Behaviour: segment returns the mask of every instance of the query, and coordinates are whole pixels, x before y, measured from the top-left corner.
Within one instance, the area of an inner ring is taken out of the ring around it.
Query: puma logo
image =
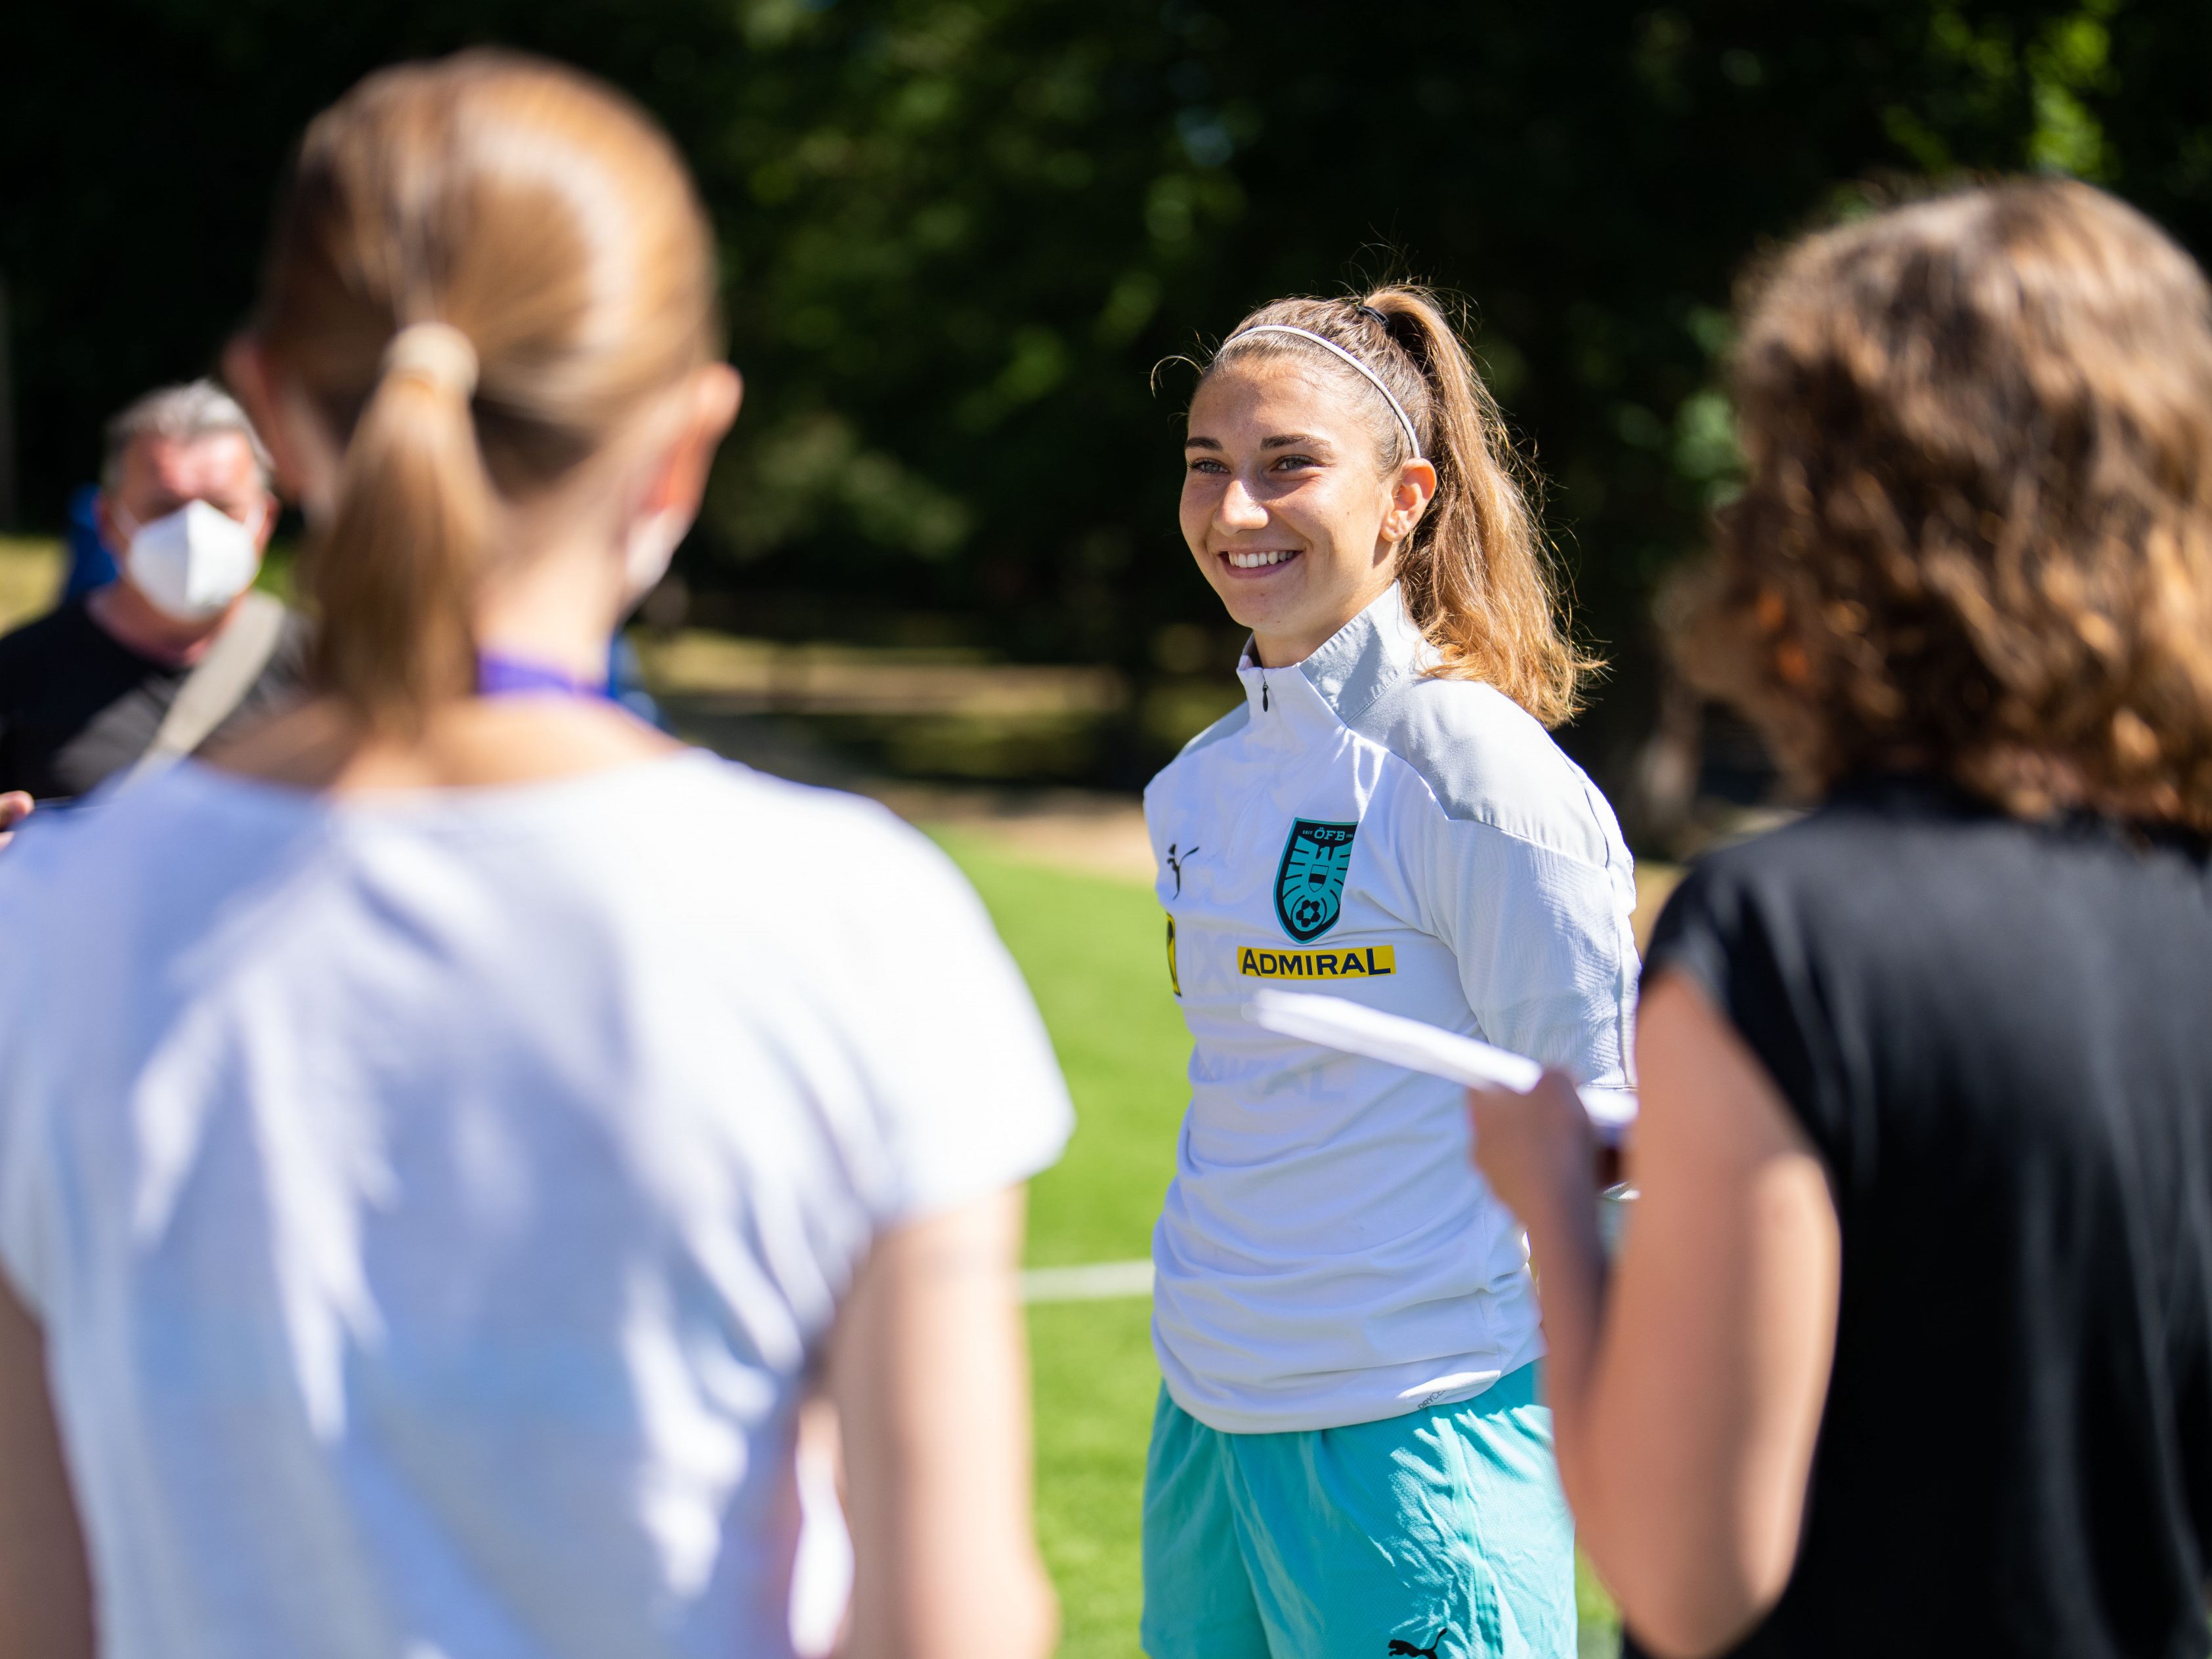
[[[1437,1648],[1443,1636],[1449,1632],[1449,1626],[1439,1630],[1432,1638],[1430,1645],[1425,1648],[1419,1647],[1404,1639],[1395,1638],[1390,1641],[1388,1650],[1390,1659],[1437,1659]]]
[[[1179,897],[1182,881],[1182,860],[1194,856],[1201,849],[1196,844],[1180,852],[1176,844],[1170,843],[1166,854],[1166,861],[1174,874],[1176,885],[1176,896]]]

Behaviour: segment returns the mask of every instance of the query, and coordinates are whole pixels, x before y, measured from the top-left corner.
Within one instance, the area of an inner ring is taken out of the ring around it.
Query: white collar
[[[1299,664],[1262,667],[1255,661],[1249,637],[1237,668],[1252,713],[1256,716],[1278,708],[1283,696],[1307,690],[1340,721],[1349,724],[1395,681],[1425,671],[1435,661],[1435,651],[1409,615],[1400,584],[1394,583]],[[1291,690],[1283,684],[1294,674],[1304,684]]]

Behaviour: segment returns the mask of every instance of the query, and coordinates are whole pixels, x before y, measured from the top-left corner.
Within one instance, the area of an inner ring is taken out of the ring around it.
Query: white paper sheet
[[[1543,1068],[1534,1060],[1478,1040],[1340,998],[1261,988],[1247,1002],[1245,1017],[1268,1030],[1471,1086],[1527,1091],[1540,1079]],[[1577,1091],[1601,1139],[1616,1145],[1637,1114],[1637,1099],[1632,1092],[1583,1086]]]

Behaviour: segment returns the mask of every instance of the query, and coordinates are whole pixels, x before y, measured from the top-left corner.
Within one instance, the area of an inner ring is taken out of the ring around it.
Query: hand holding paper
[[[1269,1030],[1474,1087],[1507,1089],[1522,1093],[1534,1087],[1544,1070],[1536,1061],[1470,1037],[1336,997],[1261,988],[1246,1006],[1247,1018]],[[1637,1114],[1637,1097],[1629,1091],[1583,1086],[1577,1091],[1601,1140],[1617,1146]]]

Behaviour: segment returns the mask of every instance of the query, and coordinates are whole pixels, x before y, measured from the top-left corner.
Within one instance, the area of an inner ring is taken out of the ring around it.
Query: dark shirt
[[[122,645],[94,621],[82,596],[0,639],[0,792],[23,790],[41,799],[80,796],[139,759],[149,746],[191,669],[143,656]],[[303,621],[291,617],[277,649],[240,705],[208,740],[220,741],[295,696],[304,683],[306,636]]]
[[[2011,820],[1930,783],[1890,780],[1849,790],[1802,823],[1702,860],[1660,919],[1645,973],[1687,973],[1755,1050],[1827,1168],[1840,1220],[1842,1273],[1837,1345],[1799,1560],[1779,1605],[1735,1651],[1747,1656],[2203,1656],[2208,1649],[2203,1545],[2212,1522],[2212,876],[2202,847],[2086,819],[2036,826]]]

